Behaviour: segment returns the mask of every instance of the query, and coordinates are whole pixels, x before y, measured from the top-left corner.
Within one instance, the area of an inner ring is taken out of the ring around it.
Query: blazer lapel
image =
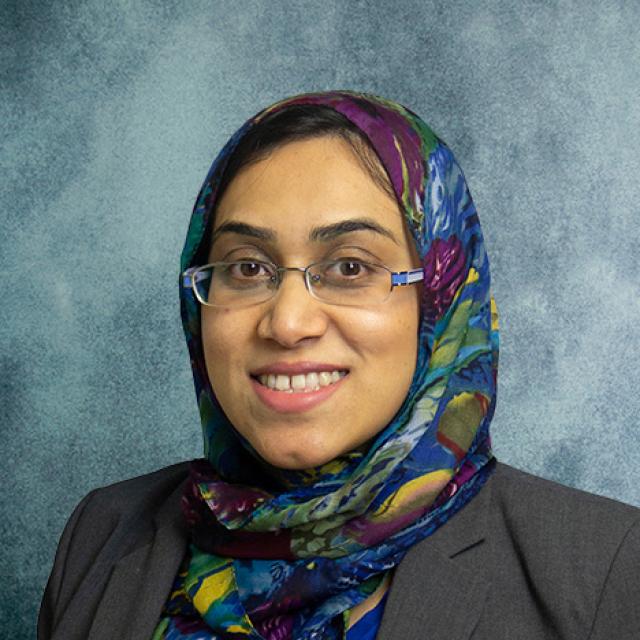
[[[395,571],[378,636],[382,640],[468,640],[479,620],[488,592],[491,564],[487,534],[487,514],[491,506],[491,477],[476,497],[431,536],[417,544],[410,550]]]
[[[151,539],[121,558],[115,565],[97,611],[87,640],[111,640],[116,637],[131,640],[149,640],[158,622],[162,607],[167,598],[188,544],[188,537],[180,507],[181,485],[169,498],[154,519],[155,531]]]

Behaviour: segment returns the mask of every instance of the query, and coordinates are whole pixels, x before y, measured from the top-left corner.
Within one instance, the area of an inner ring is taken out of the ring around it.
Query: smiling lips
[[[319,390],[321,387],[325,387],[337,382],[346,375],[346,371],[335,370],[331,372],[325,371],[302,374],[298,374],[291,376],[283,374],[262,374],[257,378],[261,384],[271,389],[290,393],[301,392],[306,393]]]
[[[348,369],[334,365],[305,362],[292,364],[286,363],[277,363],[259,369],[251,374],[252,385],[257,395],[263,403],[273,410],[282,413],[293,413],[305,411],[311,409],[330,397],[341,385],[343,380],[348,374]]]

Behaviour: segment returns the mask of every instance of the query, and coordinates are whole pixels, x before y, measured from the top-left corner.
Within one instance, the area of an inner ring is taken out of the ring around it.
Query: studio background
[[[420,114],[452,148],[464,170],[480,215],[492,268],[493,288],[501,318],[500,388],[492,435],[498,459],[560,482],[640,506],[638,361],[640,356],[640,279],[638,271],[640,176],[640,3],[608,0],[489,2],[439,0],[255,2],[5,2],[1,11],[3,96],[0,115],[2,146],[0,359],[2,585],[0,603],[2,636],[20,640],[34,637],[37,610],[62,527],[75,505],[89,490],[201,454],[200,428],[187,352],[180,325],[177,284],[180,252],[194,199],[213,157],[232,132],[250,115],[279,98],[305,91],[346,88],[376,93],[401,102]]]

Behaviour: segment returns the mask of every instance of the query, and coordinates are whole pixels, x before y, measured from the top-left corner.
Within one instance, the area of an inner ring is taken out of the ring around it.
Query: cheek
[[[223,384],[229,377],[225,375],[220,376],[220,372],[229,371],[233,364],[241,362],[239,356],[244,346],[248,344],[250,338],[246,327],[237,314],[224,309],[213,309],[208,308],[203,309],[201,321],[203,347],[206,365],[212,384],[216,381]]]
[[[374,357],[379,361],[379,365],[376,369],[385,376],[403,374],[398,376],[404,380],[412,377],[417,354],[418,344],[419,313],[417,303],[410,299],[407,304],[399,304],[394,308],[381,311],[364,311],[360,312],[355,322],[348,324],[352,341],[364,355]],[[387,367],[392,367],[390,371]]]

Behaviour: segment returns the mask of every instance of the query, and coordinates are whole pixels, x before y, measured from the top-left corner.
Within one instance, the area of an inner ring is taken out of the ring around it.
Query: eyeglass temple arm
[[[208,275],[201,271],[197,271],[197,267],[191,267],[185,271],[182,275],[182,283],[184,288],[190,288],[196,283],[207,279]],[[195,282],[193,277],[195,273]]]
[[[410,271],[394,272],[391,274],[392,286],[404,286],[422,281],[424,278],[424,269],[415,269]]]

